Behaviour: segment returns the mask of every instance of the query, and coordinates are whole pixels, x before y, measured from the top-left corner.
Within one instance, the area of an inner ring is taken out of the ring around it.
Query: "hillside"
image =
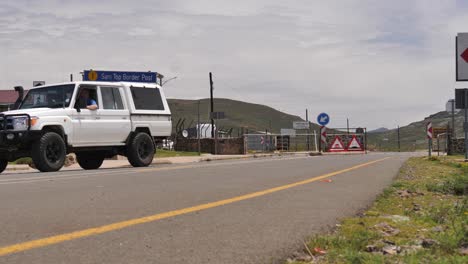
[[[380,133],[389,131],[390,130],[384,127],[382,127],[377,129],[369,131],[367,132],[369,133]]]
[[[447,125],[451,124],[451,115],[444,111],[442,111],[427,117],[423,120],[411,123],[408,126],[400,127],[401,151],[409,151],[417,149],[427,149],[426,128],[426,124],[431,121],[433,123],[433,127],[447,127]],[[377,133],[372,133],[368,135],[369,147],[383,150],[398,150],[397,129],[393,129],[388,131]],[[461,111],[455,115],[456,130],[455,131],[457,137],[463,137],[463,125],[464,117]]]
[[[303,121],[302,117],[287,114],[267,106],[228,99],[216,98],[214,101],[214,108],[215,112],[225,112],[225,119],[217,121],[217,126],[221,129],[227,130],[233,127],[233,135],[237,135],[238,131],[243,127],[251,131],[263,131],[267,130],[275,133],[279,133],[281,128],[292,128],[293,121]],[[173,116],[173,123],[174,129],[179,119],[185,119],[184,128],[194,127],[197,122],[198,100],[168,99]],[[206,123],[210,122],[209,118],[210,106],[210,99],[200,99],[200,115],[201,123]],[[318,129],[317,124],[312,124],[311,129]]]

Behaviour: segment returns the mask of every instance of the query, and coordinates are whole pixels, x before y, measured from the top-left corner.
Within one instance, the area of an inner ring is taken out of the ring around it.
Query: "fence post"
[[[312,131],[314,132],[314,139],[315,151],[318,152],[317,139],[317,135],[316,130]]]

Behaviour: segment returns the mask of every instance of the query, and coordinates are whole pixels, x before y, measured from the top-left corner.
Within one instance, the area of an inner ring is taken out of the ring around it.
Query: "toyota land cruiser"
[[[83,81],[65,83],[36,87],[30,90],[18,104],[17,110],[0,113],[0,173],[4,171],[8,163],[22,157],[31,157],[36,168],[42,172],[58,171],[62,168],[67,154],[74,153],[80,166],[86,170],[99,168],[105,159],[117,155],[126,156],[132,166],[137,167],[149,166],[154,158],[156,142],[166,139],[171,133],[171,113],[166,99],[160,86],[154,83],[104,82]]]

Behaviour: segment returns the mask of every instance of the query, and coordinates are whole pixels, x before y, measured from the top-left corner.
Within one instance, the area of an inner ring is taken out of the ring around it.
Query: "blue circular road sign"
[[[330,120],[329,115],[325,113],[320,113],[317,117],[317,121],[320,125],[324,126],[328,124]]]

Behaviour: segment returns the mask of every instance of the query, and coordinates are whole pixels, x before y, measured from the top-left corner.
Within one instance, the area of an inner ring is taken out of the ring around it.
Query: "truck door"
[[[110,86],[99,86],[102,107],[99,108],[98,113],[100,118],[99,127],[100,125],[102,130],[107,132],[101,136],[101,142],[108,143],[114,145],[119,145],[124,144],[131,130],[131,123],[129,109],[126,102],[124,101],[122,96],[123,92],[123,88]]]
[[[79,107],[81,111],[74,110],[72,115],[73,131],[73,146],[84,146],[95,145],[99,140],[99,136],[100,130],[96,127],[96,123],[99,119],[97,110],[89,110],[86,108],[87,104],[87,100],[83,98],[80,99],[80,95],[84,89],[88,90],[89,95],[89,99],[95,100],[99,108],[100,104],[97,94],[97,87],[92,85],[81,85],[77,93],[75,101],[75,107]]]

